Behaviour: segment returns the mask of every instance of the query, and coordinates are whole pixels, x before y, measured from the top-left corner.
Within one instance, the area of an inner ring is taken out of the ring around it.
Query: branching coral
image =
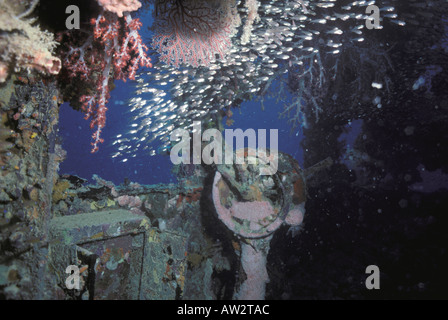
[[[18,72],[22,69],[30,70],[32,69],[49,74],[58,74],[61,68],[61,62],[59,58],[52,56],[52,52],[57,44],[54,40],[53,35],[47,31],[43,31],[37,26],[33,26],[34,18],[28,18],[38,3],[38,0],[32,0],[26,10],[18,4],[11,0],[0,0],[0,83],[5,81],[8,75],[12,71]]]
[[[86,119],[91,119],[90,127],[95,130],[92,136],[92,152],[97,152],[98,144],[103,142],[101,134],[106,122],[107,103],[110,96],[110,90],[113,80],[121,80],[134,79],[138,68],[142,66],[152,67],[151,60],[146,54],[147,48],[140,37],[139,30],[142,24],[138,19],[133,19],[129,12],[123,10],[139,9],[135,1],[131,1],[134,6],[122,8],[125,1],[110,1],[101,1],[97,1],[110,12],[102,11],[96,19],[92,19],[93,31],[83,44],[78,46],[73,36],[65,54],[64,65],[69,71],[72,78],[78,76],[84,81],[86,81],[93,90],[81,96],[80,100],[83,110],[86,114]],[[113,8],[112,4],[118,6]],[[124,18],[119,18],[120,14]]]

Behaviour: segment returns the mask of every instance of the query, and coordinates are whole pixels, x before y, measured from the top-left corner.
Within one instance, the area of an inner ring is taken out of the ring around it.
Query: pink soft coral
[[[70,72],[71,77],[78,76],[90,83],[94,93],[83,95],[80,99],[83,110],[86,114],[86,119],[91,119],[90,128],[97,128],[93,135],[92,152],[97,152],[98,144],[104,142],[100,136],[106,122],[107,103],[110,96],[110,86],[113,80],[119,80],[135,79],[136,72],[140,66],[152,67],[151,60],[146,54],[147,46],[143,43],[138,31],[142,24],[138,19],[133,19],[128,12],[124,12],[124,19],[119,19],[116,14],[106,12],[99,15],[96,19],[92,19],[91,23],[94,27],[93,34],[79,47],[71,47],[68,52],[64,61],[64,65]]]

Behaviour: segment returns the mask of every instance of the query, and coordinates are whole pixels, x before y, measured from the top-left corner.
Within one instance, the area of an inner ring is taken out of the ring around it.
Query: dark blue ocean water
[[[134,94],[134,85],[130,82],[124,83],[117,80],[116,87],[111,93],[111,98],[108,104],[106,126],[101,134],[105,141],[100,147],[99,151],[93,154],[91,152],[91,137],[92,131],[89,126],[89,120],[85,120],[83,112],[75,111],[66,103],[61,106],[59,127],[63,142],[63,147],[67,152],[67,160],[61,164],[60,174],[73,174],[90,180],[93,174],[97,174],[104,179],[112,181],[116,184],[120,184],[126,179],[143,184],[150,184],[176,182],[176,178],[171,173],[172,164],[168,155],[160,155],[150,156],[148,151],[140,151],[133,157],[128,157],[128,161],[123,163],[120,158],[112,158],[111,155],[117,151],[118,145],[111,145],[116,135],[121,134],[131,129],[129,125],[132,121],[132,116],[129,112],[130,107],[126,103]],[[278,150],[290,154],[303,166],[303,150],[300,145],[302,135],[299,129],[292,130],[287,118],[279,118],[279,113],[283,110],[284,102],[275,102],[275,99],[266,99],[264,103],[265,108],[262,110],[260,102],[244,102],[240,109],[234,109],[232,118],[235,124],[225,129],[252,129],[256,130],[261,129],[278,129]],[[269,135],[266,146],[269,147]]]

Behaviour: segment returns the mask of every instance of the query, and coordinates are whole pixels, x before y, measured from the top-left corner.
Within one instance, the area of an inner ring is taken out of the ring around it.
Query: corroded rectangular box
[[[186,237],[177,233],[167,232],[162,232],[157,228],[151,228],[148,217],[135,214],[127,210],[109,210],[54,218],[50,223],[50,259],[53,270],[59,278],[59,283],[66,293],[68,298],[101,300],[106,299],[175,299],[181,296],[185,281],[186,271]],[[75,265],[80,269],[81,288],[77,290],[66,288],[65,280],[70,274],[64,272],[69,265]]]

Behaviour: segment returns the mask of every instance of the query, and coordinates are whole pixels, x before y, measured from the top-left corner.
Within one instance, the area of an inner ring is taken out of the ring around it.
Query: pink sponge
[[[123,16],[123,12],[129,12],[138,10],[141,6],[141,5],[140,1],[136,0],[97,0],[98,2],[105,10],[116,13],[118,17],[122,17]]]

